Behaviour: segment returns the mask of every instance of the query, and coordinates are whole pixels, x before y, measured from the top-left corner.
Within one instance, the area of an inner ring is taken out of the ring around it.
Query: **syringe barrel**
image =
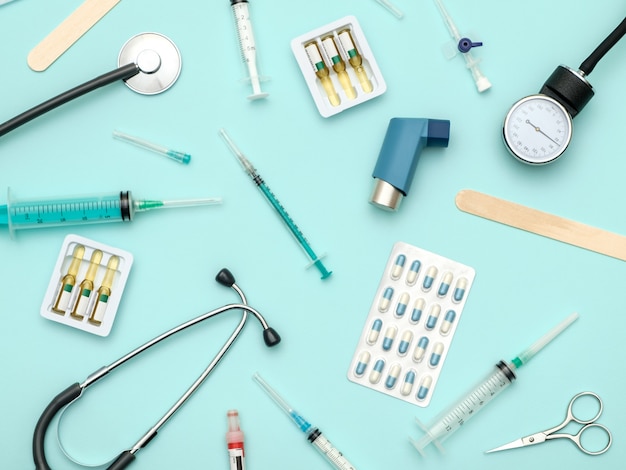
[[[340,470],[357,470],[343,455],[322,433],[319,429],[316,428],[309,434],[308,439],[310,443],[320,452],[335,469]]]
[[[107,194],[71,197],[60,197],[32,200],[14,200],[11,196],[10,189],[7,194],[7,208],[8,224],[11,231],[17,230],[57,226],[124,221],[132,220],[134,213],[133,203],[130,191],[125,191]]]
[[[432,442],[440,444],[482,409],[515,380],[514,367],[501,360],[495,367],[495,369],[474,387],[462,398],[451,407],[437,416],[429,426],[424,428],[425,435],[417,441],[412,441],[417,450],[423,454],[424,448]]]

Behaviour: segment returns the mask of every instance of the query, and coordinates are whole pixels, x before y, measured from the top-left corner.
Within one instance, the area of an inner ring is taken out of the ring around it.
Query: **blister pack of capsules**
[[[364,326],[348,372],[348,379],[356,383],[422,407],[429,405],[448,352],[475,276],[475,270],[470,267],[403,242],[396,242],[386,265]]]
[[[134,258],[131,253],[76,235],[68,235],[64,241],[51,277],[40,311],[41,315],[48,319],[101,336],[106,336],[110,333]]]
[[[386,91],[386,84],[357,19],[353,16],[348,16],[294,38],[291,42],[291,47],[318,110],[323,117],[328,117],[378,96]]]

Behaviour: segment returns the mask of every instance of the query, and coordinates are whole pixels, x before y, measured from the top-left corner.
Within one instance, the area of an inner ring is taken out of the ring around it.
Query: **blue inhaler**
[[[394,118],[390,121],[375,168],[372,175],[375,180],[375,186],[370,201],[374,205],[385,210],[396,211],[403,197],[408,194],[422,150],[426,147],[447,147],[449,142],[450,120],[443,120],[420,118]]]

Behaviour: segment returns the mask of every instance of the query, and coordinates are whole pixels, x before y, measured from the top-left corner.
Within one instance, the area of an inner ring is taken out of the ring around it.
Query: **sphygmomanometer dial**
[[[526,163],[539,165],[551,162],[560,156],[566,149],[571,139],[572,131],[572,118],[564,106],[554,99],[545,95],[531,95],[520,100],[513,105],[506,116],[503,128],[503,136],[506,146],[513,156]]]
[[[563,65],[558,66],[546,81],[538,94],[525,97],[518,101],[511,107],[504,120],[503,131],[504,142],[509,151],[519,160],[525,163],[536,165],[546,164],[555,160],[565,152],[572,136],[572,121],[594,95],[594,91],[587,78],[597,64],[605,55],[626,33],[626,17],[620,23],[580,65],[578,71]]]

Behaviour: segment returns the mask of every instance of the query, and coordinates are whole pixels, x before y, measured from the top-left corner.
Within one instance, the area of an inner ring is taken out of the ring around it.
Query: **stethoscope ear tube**
[[[39,419],[35,428],[33,439],[33,454],[36,470],[51,470],[45,457],[44,447],[45,435],[48,428],[55,415],[64,407],[80,396],[83,389],[79,383],[75,383],[57,395],[46,408]]]

